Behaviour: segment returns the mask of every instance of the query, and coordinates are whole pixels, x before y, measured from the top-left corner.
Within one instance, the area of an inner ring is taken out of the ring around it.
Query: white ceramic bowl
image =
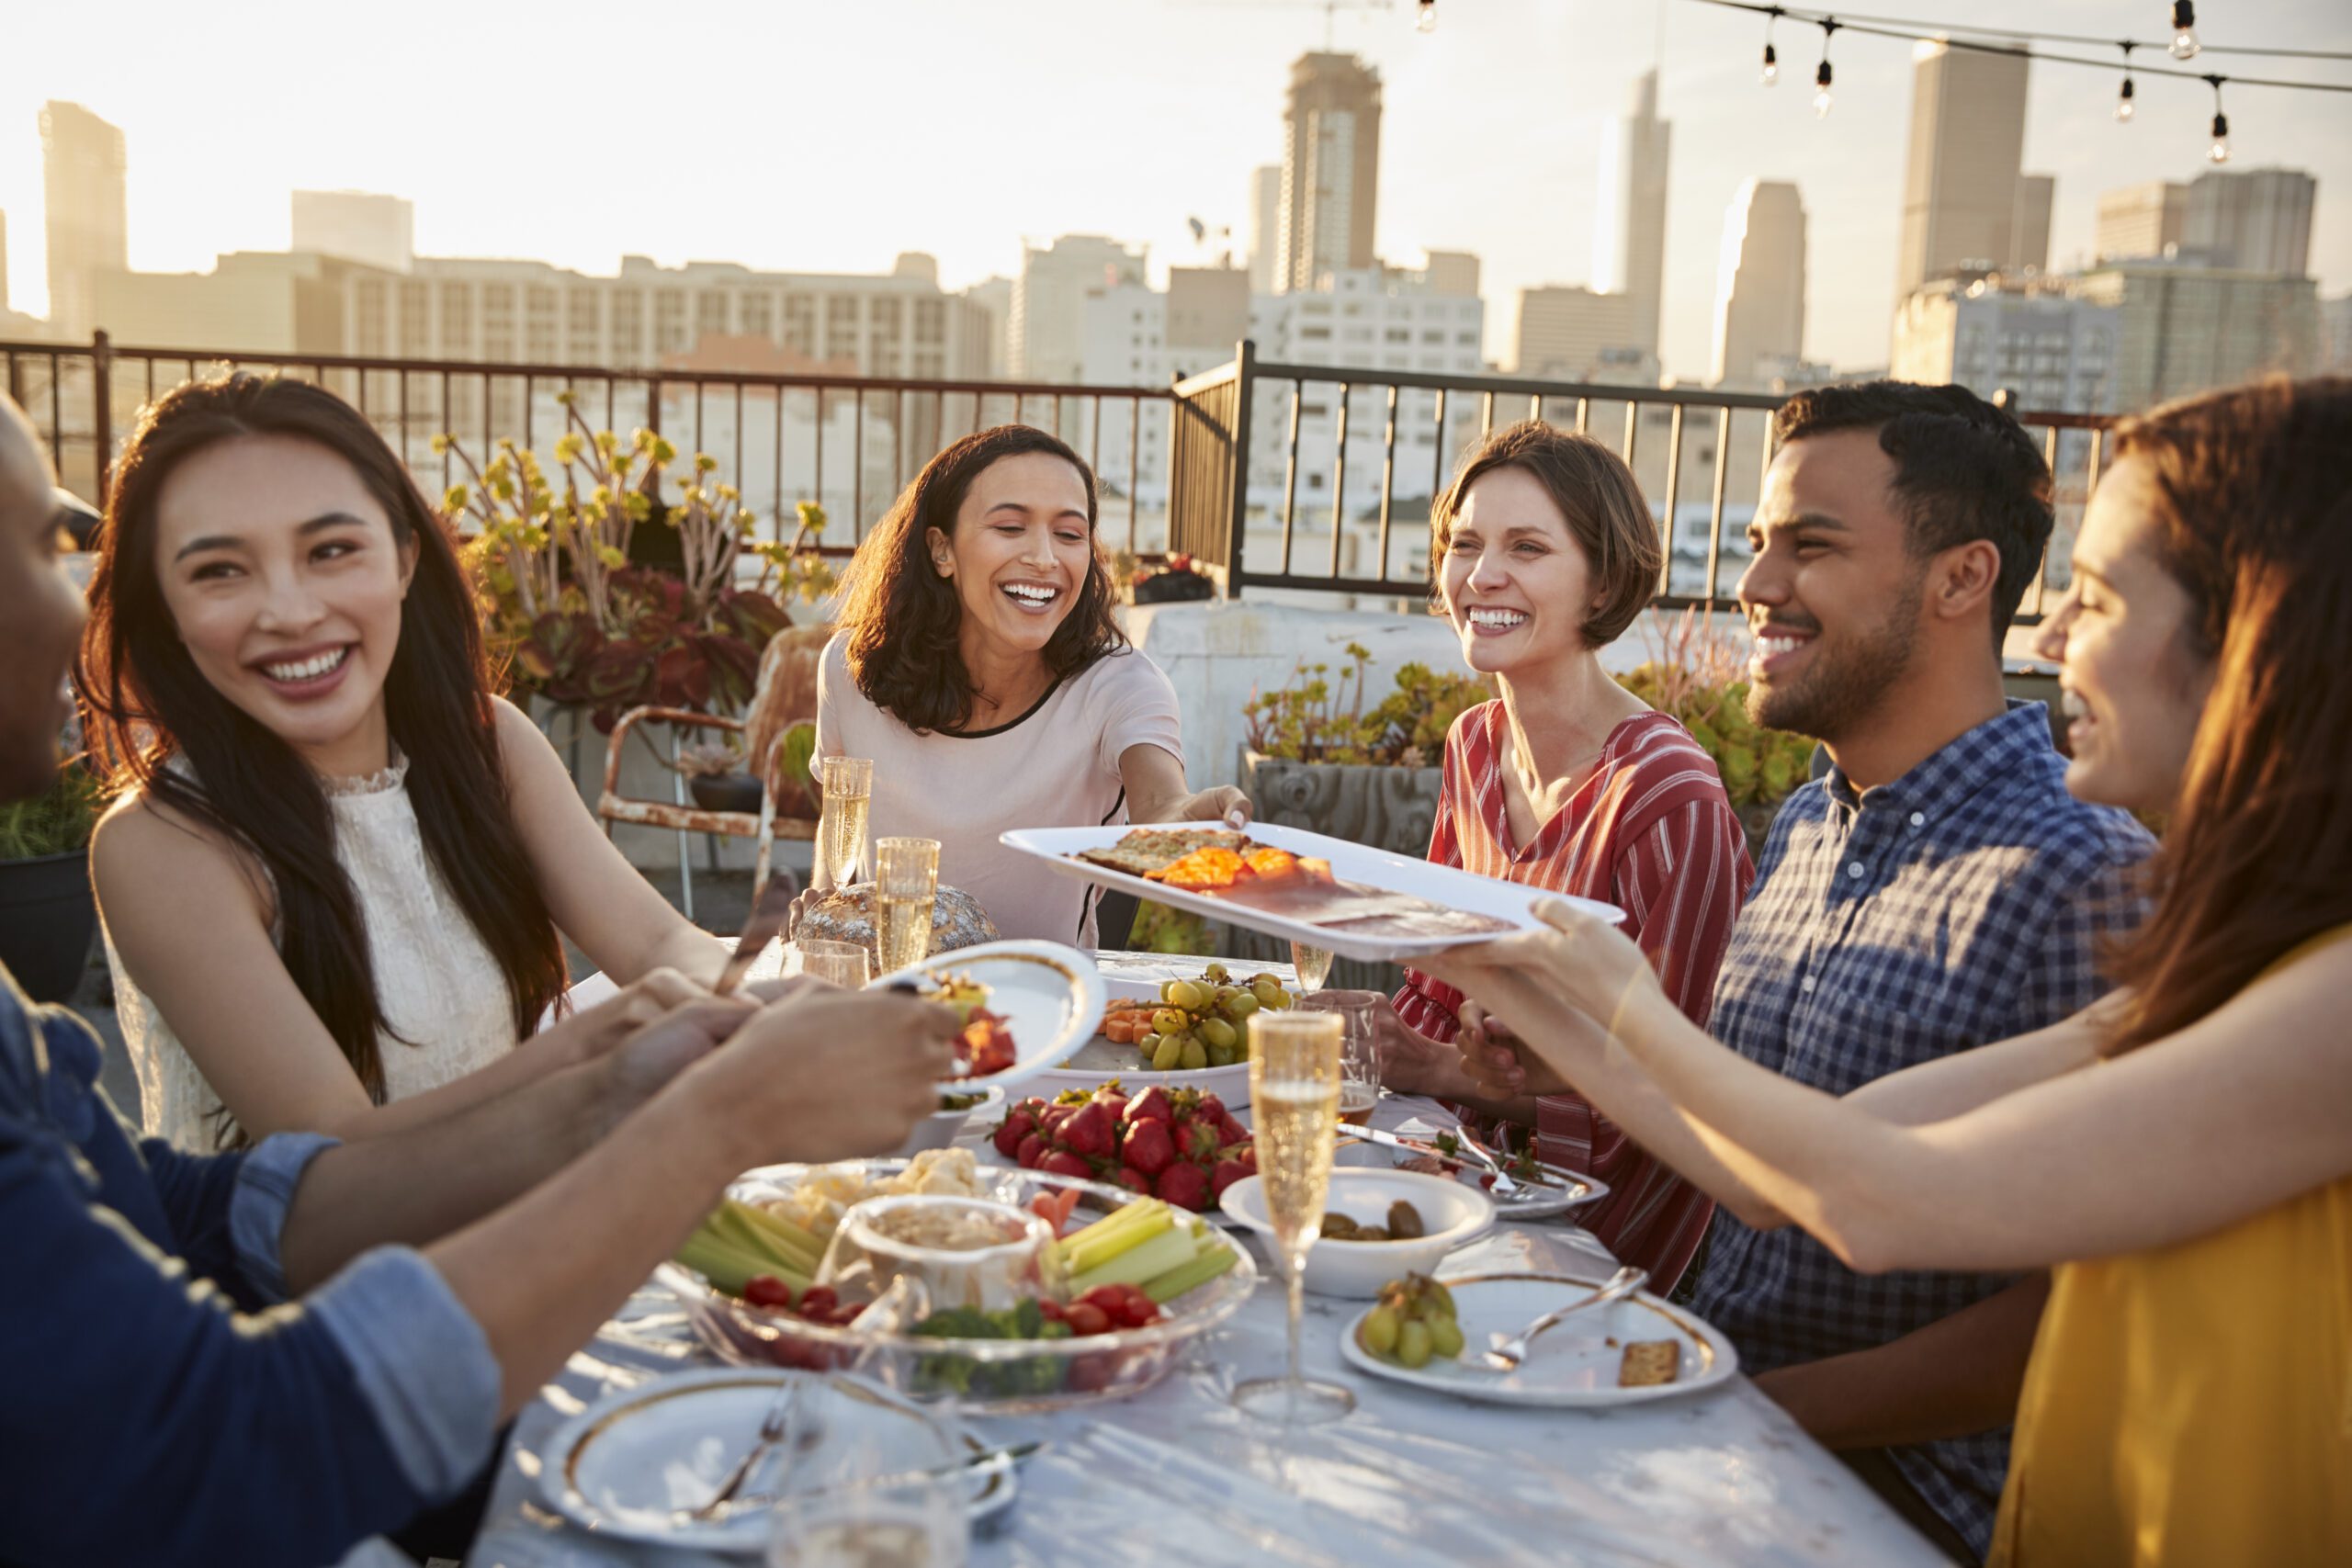
[[[994,1119],[1001,1115],[1006,1091],[1000,1086],[991,1085],[983,1089],[976,1085],[971,1089],[955,1092],[979,1094],[978,1102],[963,1110],[941,1110],[918,1121],[908,1139],[890,1157],[910,1157],[922,1151],[944,1148],[953,1144],[970,1118],[985,1116]]]
[[[1494,1224],[1495,1206],[1484,1193],[1449,1179],[1402,1170],[1341,1167],[1333,1168],[1326,1208],[1366,1225],[1384,1224],[1388,1207],[1399,1198],[1412,1204],[1424,1223],[1422,1238],[1382,1242],[1319,1240],[1309,1250],[1304,1276],[1305,1290],[1320,1295],[1365,1300],[1375,1299],[1382,1285],[1412,1271],[1433,1275],[1447,1254],[1483,1236]],[[1222,1197],[1223,1213],[1242,1225],[1271,1236],[1261,1178],[1252,1175],[1227,1186]]]

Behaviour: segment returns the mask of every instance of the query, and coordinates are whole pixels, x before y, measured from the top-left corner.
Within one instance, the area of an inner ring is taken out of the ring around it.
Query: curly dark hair
[[[1995,544],[2001,562],[1992,603],[1992,633],[1997,649],[2042,560],[2053,525],[2051,471],[2040,449],[2014,417],[1960,385],[1927,386],[1886,379],[1802,390],[1777,409],[1772,428],[1776,444],[1846,430],[1876,429],[1881,448],[1896,465],[1892,488],[1905,513],[1910,554],[1917,559],[1980,538]]]
[[[973,685],[959,649],[962,604],[954,583],[935,571],[925,543],[931,527],[952,538],[962,504],[980,473],[1002,458],[1035,452],[1058,457],[1076,468],[1084,488],[1092,560],[1076,604],[1042,651],[1057,682],[1080,673],[1102,658],[1129,645],[1112,616],[1115,592],[1097,534],[1096,480],[1087,463],[1064,442],[1035,427],[1008,423],[964,436],[933,457],[863,542],[852,561],[839,625],[847,637],[846,663],[859,692],[917,732],[962,729],[973,712]]]

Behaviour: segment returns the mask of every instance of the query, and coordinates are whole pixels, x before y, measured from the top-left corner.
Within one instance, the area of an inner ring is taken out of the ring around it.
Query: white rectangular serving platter
[[[1412,937],[1368,934],[1299,921],[1226,900],[1179,889],[1073,857],[1080,851],[1108,847],[1139,826],[1163,830],[1216,829],[1215,823],[1116,824],[1088,828],[1021,829],[1001,834],[1003,846],[1041,859],[1066,875],[1273,936],[1360,960],[1397,962],[1486,940],[1498,933],[1454,934]],[[1245,831],[1258,844],[1329,861],[1338,879],[1423,898],[1441,907],[1501,919],[1521,929],[1543,929],[1530,911],[1537,898],[1557,897],[1612,924],[1623,921],[1624,912],[1611,905],[1534,889],[1290,827],[1253,822]]]

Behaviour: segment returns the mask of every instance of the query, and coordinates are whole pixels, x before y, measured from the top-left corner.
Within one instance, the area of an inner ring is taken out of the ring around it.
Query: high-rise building
[[[2352,292],[2322,302],[2320,307],[2322,329],[2322,357],[2316,368],[2340,373],[2352,369]]]
[[[1657,76],[1654,69],[1638,77],[1629,91],[1626,115],[1607,127],[1601,157],[1599,209],[1602,220],[1596,232],[1594,273],[1600,290],[1626,295],[1632,345],[1652,353],[1657,348],[1662,299],[1671,124],[1657,117]]]
[[[1250,289],[1256,293],[1276,292],[1282,208],[1283,169],[1278,164],[1257,167],[1251,172],[1246,252]]]
[[[1373,267],[1382,100],[1379,76],[1355,56],[1311,51],[1294,62],[1288,92],[1274,288],[1311,289],[1325,274]]]
[[[2189,188],[2182,183],[2154,181],[2103,192],[2098,198],[2094,254],[2098,261],[2161,257],[2180,243]]]
[[[1954,48],[1932,39],[1916,46],[1911,119],[1899,244],[1896,298],[1905,298],[1929,279],[1965,268],[1996,269],[2009,263],[2015,252],[2014,231],[2018,203],[2029,62],[2025,53]]]
[[[2132,412],[2160,401],[2240,382],[2267,372],[2308,375],[2320,350],[2321,319],[2315,283],[2308,277],[2213,268],[2184,259],[2111,263],[2083,276],[2073,285],[2079,297],[2120,310],[2113,409]]]
[[[1024,247],[1023,270],[1013,288],[1008,341],[1012,378],[1034,382],[1075,382],[1083,362],[1085,300],[1090,292],[1145,281],[1146,251],[1099,235],[1063,235],[1043,249]]]
[[[127,268],[126,152],[122,131],[77,104],[51,100],[44,106],[40,119],[44,155],[50,318],[62,333],[79,336],[106,324],[95,318],[93,294],[98,274]]]
[[[1996,275],[1958,275],[1934,280],[1905,299],[1897,313],[1890,373],[1898,379],[1935,385],[1956,382],[1986,396],[2006,388],[2028,409],[2098,413],[2114,412],[2115,373],[2122,314],[2116,305],[2074,297],[2066,283],[2052,279],[2014,280]]]
[[[1171,370],[1178,375],[1192,375],[1228,361],[1250,330],[1251,289],[1248,271],[1230,267],[1170,267],[1166,299],[1164,344],[1172,357]]]
[[[1434,250],[1426,252],[1423,276],[1430,292],[1458,298],[1477,298],[1481,292],[1482,265],[1476,254]]]
[[[360,263],[391,272],[409,272],[414,258],[413,203],[398,197],[354,191],[295,191],[291,195],[291,250]]]
[[[1001,380],[1010,375],[1010,327],[1014,279],[993,275],[963,291],[967,315],[974,321],[974,330],[983,333],[984,351],[967,357],[967,375]],[[984,312],[988,320],[985,325],[978,324],[978,319]]]
[[[1626,294],[1594,290],[1579,286],[1545,286],[1520,291],[1514,371],[1520,376],[1577,380],[1593,377],[1611,355],[1639,349],[1630,300]]]
[[[0,211],[0,313],[8,312],[8,288],[6,211]]]
[[[1717,297],[1713,379],[1721,385],[1762,384],[1782,366],[1803,360],[1806,259],[1805,212],[1794,184],[1750,178],[1742,184],[1726,214]]]
[[[2013,211],[2010,246],[2005,260],[2006,269],[2013,273],[2047,271],[2049,261],[2049,242],[2054,195],[2054,175],[2028,174],[2019,175]]]
[[[2250,170],[2213,170],[2189,184],[2180,238],[2181,250],[2211,267],[2300,278],[2307,274],[2316,180],[2306,172],[2274,167]]]

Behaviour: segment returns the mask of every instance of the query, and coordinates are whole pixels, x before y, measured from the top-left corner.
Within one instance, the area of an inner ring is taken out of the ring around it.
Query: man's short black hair
[[[1995,544],[2001,562],[1993,600],[1993,627],[1997,649],[2043,558],[2053,525],[2051,471],[2036,444],[2013,416],[1958,385],[1930,386],[1886,379],[1800,390],[1778,408],[1773,433],[1778,444],[1844,430],[1876,429],[1881,448],[1894,461],[1894,492],[1903,505],[1911,552],[1919,558],[1981,538]]]

